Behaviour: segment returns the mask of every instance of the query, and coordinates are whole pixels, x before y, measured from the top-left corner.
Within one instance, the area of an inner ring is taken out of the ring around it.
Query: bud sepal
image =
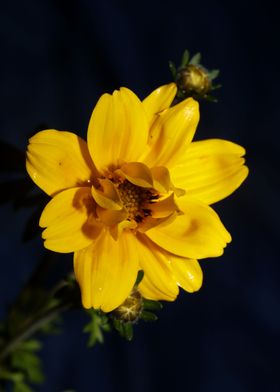
[[[219,76],[219,69],[209,70],[201,64],[201,54],[197,53],[191,57],[189,51],[185,50],[182,57],[181,65],[177,68],[173,62],[169,62],[169,67],[178,89],[174,104],[189,97],[192,97],[197,100],[206,100],[214,102],[218,100],[209,93],[221,87],[221,85],[214,84],[213,81]]]

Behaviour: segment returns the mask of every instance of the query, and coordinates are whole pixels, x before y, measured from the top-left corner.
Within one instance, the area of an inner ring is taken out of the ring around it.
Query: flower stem
[[[41,315],[38,319],[32,320],[28,323],[24,329],[20,331],[17,335],[11,338],[0,353],[0,363],[22,342],[26,340],[39,330],[46,324],[54,319],[62,312],[71,308],[71,302],[67,303],[63,303],[56,306],[48,310],[45,314]]]

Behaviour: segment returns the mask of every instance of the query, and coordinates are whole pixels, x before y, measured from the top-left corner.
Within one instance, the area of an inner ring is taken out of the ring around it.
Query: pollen
[[[121,200],[124,206],[128,213],[128,220],[134,220],[138,223],[142,222],[145,217],[151,215],[151,211],[147,207],[147,203],[152,203],[159,197],[157,193],[152,188],[150,189],[140,187],[133,184],[127,180],[125,180],[119,184],[118,189]]]

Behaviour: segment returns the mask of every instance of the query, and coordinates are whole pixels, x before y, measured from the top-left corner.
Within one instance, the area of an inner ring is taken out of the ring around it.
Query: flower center
[[[144,218],[151,215],[151,211],[147,206],[148,203],[153,203],[159,196],[154,189],[149,189],[140,187],[133,184],[127,180],[125,180],[118,185],[118,191],[122,202],[124,206],[128,213],[128,220],[134,220],[138,223],[142,222]]]

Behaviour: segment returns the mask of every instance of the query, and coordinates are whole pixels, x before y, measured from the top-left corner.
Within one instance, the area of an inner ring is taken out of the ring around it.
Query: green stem
[[[71,303],[64,303],[57,306],[51,309],[39,318],[28,324],[25,329],[21,331],[9,341],[8,341],[6,345],[0,354],[0,362],[4,360],[20,343],[29,338],[47,323],[54,319],[62,312],[70,308],[71,308]]]

